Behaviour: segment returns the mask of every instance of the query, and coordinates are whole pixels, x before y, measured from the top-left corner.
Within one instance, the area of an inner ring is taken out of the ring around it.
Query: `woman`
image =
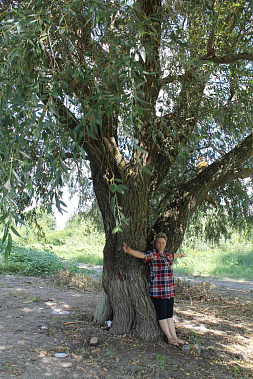
[[[154,304],[156,310],[159,323],[160,326],[167,338],[169,343],[176,346],[180,344],[189,344],[177,337],[173,317],[173,312],[175,291],[175,287],[172,266],[174,259],[185,256],[185,254],[173,254],[166,250],[167,236],[163,233],[158,233],[155,240],[155,248],[153,251],[143,252],[131,249],[124,241],[123,246],[124,252],[129,254],[137,258],[143,259],[145,262],[149,263],[150,269],[149,294]]]

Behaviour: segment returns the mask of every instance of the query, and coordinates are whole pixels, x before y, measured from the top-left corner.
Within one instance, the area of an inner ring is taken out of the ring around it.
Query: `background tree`
[[[15,223],[22,222],[21,213],[33,197],[50,210],[53,203],[59,208],[64,207],[61,198],[61,189],[66,175],[74,163],[80,172],[84,163],[89,161],[94,191],[103,219],[106,238],[103,277],[104,301],[96,312],[95,319],[100,322],[113,318],[112,333],[134,333],[146,340],[157,338],[159,333],[154,312],[147,293],[146,268],[137,259],[124,255],[122,248],[123,239],[139,250],[148,248],[152,242],[154,232],[163,231],[168,235],[168,247],[173,253],[180,247],[189,219],[203,203],[225,210],[235,223],[239,216],[232,209],[240,204],[239,215],[249,222],[251,200],[246,193],[248,185],[241,179],[252,178],[252,113],[251,102],[253,81],[252,70],[253,51],[252,44],[252,1],[172,1],[150,0],[129,1],[89,0],[39,1],[1,1],[1,114],[1,197],[2,221],[5,225],[3,239],[8,254],[11,247],[11,232],[17,233]],[[202,172],[196,173],[197,158],[204,154],[209,164]]]

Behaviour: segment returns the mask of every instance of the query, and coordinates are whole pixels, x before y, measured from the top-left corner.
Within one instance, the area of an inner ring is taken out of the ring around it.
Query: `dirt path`
[[[215,290],[220,293],[227,296],[231,296],[246,297],[253,298],[253,282],[244,280],[224,279],[221,280],[216,277],[208,276],[181,276],[177,275],[177,278],[182,281],[190,282],[192,284],[198,284],[204,282],[202,281],[211,283],[215,285]]]
[[[112,336],[108,330],[92,324],[90,318],[99,299],[99,293],[92,291],[81,291],[55,288],[48,280],[36,278],[12,276],[0,276],[0,378],[9,378],[18,377],[23,379],[58,378],[167,378],[251,378],[253,373],[252,361],[253,357],[252,334],[253,327],[252,314],[252,283],[245,283],[240,298],[238,294],[239,288],[235,290],[225,287],[215,287],[210,291],[205,291],[202,283],[197,286],[202,295],[194,298],[194,290],[190,299],[178,296],[176,303],[176,315],[178,334],[192,343],[196,342],[201,346],[201,350],[185,351],[162,342],[154,344],[145,344],[131,336]],[[90,346],[91,337],[97,337],[99,341],[97,346]],[[196,282],[201,279],[192,279]]]

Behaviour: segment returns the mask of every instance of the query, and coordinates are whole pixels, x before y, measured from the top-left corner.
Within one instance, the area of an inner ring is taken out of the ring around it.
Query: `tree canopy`
[[[122,238],[120,232],[141,250],[152,240],[153,232],[164,231],[169,235],[168,246],[174,253],[182,242],[186,228],[192,215],[202,206],[212,206],[220,220],[237,224],[252,220],[252,195],[249,191],[252,186],[252,101],[253,86],[252,1],[171,0],[69,0],[3,1],[0,19],[0,59],[1,81],[0,100],[1,220],[4,224],[3,242],[7,241],[7,252],[11,246],[11,234],[16,232],[15,223],[22,222],[22,212],[34,197],[49,210],[54,202],[58,208],[64,207],[61,197],[62,185],[74,167],[81,173],[84,165],[89,163],[95,193],[103,218],[107,241],[105,248],[105,271],[111,279],[125,278],[122,272],[129,266],[129,258],[122,258]],[[199,156],[205,156],[208,164],[201,172],[195,171]],[[104,278],[104,289],[110,294],[108,281]]]
[[[252,129],[252,10],[250,1],[87,1],[83,2],[77,1],[2,1],[1,22],[1,183],[2,187],[1,206],[4,220],[11,226],[10,216],[19,221],[18,215],[34,195],[50,207],[53,201],[61,207],[61,188],[64,176],[71,167],[71,159],[80,167],[88,157],[86,145],[100,154],[104,148],[114,156],[117,166],[123,169],[123,165],[133,165],[143,179],[150,175],[150,199],[154,207],[181,185],[194,177],[197,158],[205,154],[209,164],[219,159],[245,139]],[[243,159],[229,177],[222,179],[223,190],[216,192],[217,202],[221,196],[231,211],[233,202],[237,211],[229,216],[236,219],[238,214],[247,214],[250,204],[247,196],[242,198],[244,183],[236,184],[237,188],[226,183],[235,178],[252,177],[252,160]],[[113,193],[123,192],[125,187],[113,180],[121,178],[115,165],[108,177]],[[157,216],[154,211],[151,221]]]

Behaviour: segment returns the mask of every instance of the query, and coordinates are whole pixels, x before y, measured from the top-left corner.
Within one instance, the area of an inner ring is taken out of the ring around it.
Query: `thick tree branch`
[[[243,163],[253,156],[253,136],[251,132],[238,146],[226,154],[219,160],[215,162],[201,172],[193,179],[189,182],[178,187],[177,192],[172,200],[168,205],[165,210],[158,218],[153,227],[154,231],[164,231],[168,236],[169,246],[173,246],[173,251],[175,252],[181,244],[183,239],[186,227],[190,218],[197,208],[206,197],[209,191],[227,183],[232,180],[240,178],[245,178],[252,175],[253,169],[247,169],[240,167]],[[174,231],[175,235],[170,235],[170,230]]]
[[[224,185],[233,180],[249,178],[253,175],[253,168],[244,168],[240,166],[253,155],[253,143],[252,132],[242,143],[226,154],[219,160],[209,166],[202,171],[193,179],[190,182],[177,186],[177,192],[179,197],[183,194],[190,192],[195,193],[198,198],[198,205],[205,197],[209,191],[216,188]],[[164,203],[165,200],[170,198],[171,193],[175,193],[175,189],[172,185],[165,195],[160,204]]]
[[[230,54],[222,57],[216,56],[214,52],[213,53],[209,53],[199,57],[200,60],[203,61],[212,61],[213,63],[220,64],[232,64],[237,62],[241,60],[252,61],[253,61],[253,53],[246,53]]]
[[[126,162],[121,154],[114,138],[113,137],[109,139],[105,137],[103,139],[111,155],[111,157],[115,162],[119,169],[122,174],[125,170],[126,166]]]
[[[251,157],[253,156],[253,136],[251,132],[239,145],[238,145],[232,150],[223,156],[220,160],[215,162],[204,170],[197,176],[205,176],[205,186],[209,189],[207,190],[216,188],[222,184],[220,183],[225,183],[236,178],[240,177],[239,172],[243,177],[247,171],[240,166]]]
[[[221,179],[219,184],[218,187],[223,186],[229,182],[233,180],[240,179],[244,179],[249,178],[253,176],[253,169],[250,169],[243,168],[239,169],[235,169],[229,176],[224,177],[223,181],[222,179]],[[217,186],[215,187],[216,189],[217,187]]]
[[[58,98],[54,98],[55,106],[56,109],[58,113],[55,116],[61,124],[67,126],[67,128],[73,132],[76,126],[78,125],[79,121],[76,117],[65,105],[63,101]],[[43,120],[46,114],[46,112],[49,106],[49,102],[51,101],[52,97],[48,92],[44,92],[42,87],[42,89],[38,95],[41,100],[44,104],[45,108],[40,117],[40,120]]]

